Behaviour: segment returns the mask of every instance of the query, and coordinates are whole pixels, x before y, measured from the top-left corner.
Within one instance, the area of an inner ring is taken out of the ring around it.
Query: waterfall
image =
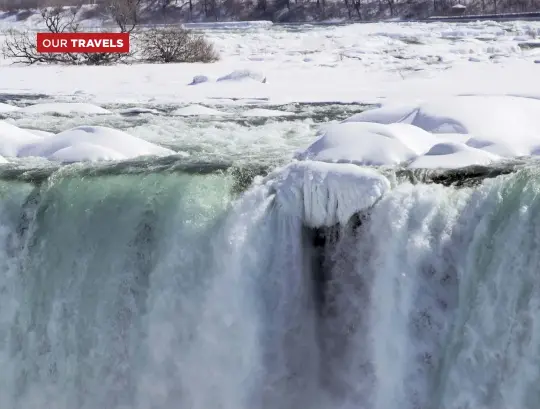
[[[540,231],[540,185],[537,170],[528,167],[465,187],[429,183],[391,182],[376,170],[344,165],[309,166],[295,163],[262,179],[239,197],[233,197],[235,178],[224,172],[200,174],[166,172],[81,176],[73,169],[58,170],[39,186],[14,180],[0,182],[0,407],[8,409],[170,409],[174,408],[209,409],[536,409],[540,398],[537,386],[540,379],[540,294],[538,286]]]

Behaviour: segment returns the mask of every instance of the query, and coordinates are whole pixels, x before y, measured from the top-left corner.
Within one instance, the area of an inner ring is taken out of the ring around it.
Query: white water
[[[538,393],[540,347],[538,271],[540,234],[540,188],[536,171],[526,170],[487,181],[478,187],[457,189],[435,185],[401,184],[386,192],[368,213],[357,230],[344,226],[336,240],[328,240],[324,250],[313,248],[302,207],[276,205],[275,194],[265,186],[257,186],[228,208],[232,179],[224,176],[162,175],[79,178],[60,173],[50,178],[37,195],[29,185],[11,181],[0,183],[0,407],[8,409],[170,409],[174,408],[209,409],[463,409],[536,409],[540,400]],[[322,250],[325,257],[323,269],[329,277],[322,311],[317,306],[313,276]]]

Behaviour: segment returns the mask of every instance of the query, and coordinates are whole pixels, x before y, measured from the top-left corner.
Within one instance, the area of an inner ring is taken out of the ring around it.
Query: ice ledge
[[[339,164],[314,161],[304,161],[292,163],[271,173],[262,181],[275,195],[275,204],[288,214],[300,217],[305,225],[312,228],[330,226],[347,223],[354,214],[371,207],[390,187],[390,181],[374,169],[364,168],[351,164]]]

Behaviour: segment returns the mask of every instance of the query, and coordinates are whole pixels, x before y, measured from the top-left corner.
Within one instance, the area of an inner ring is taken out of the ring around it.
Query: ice
[[[163,156],[174,154],[174,151],[161,147],[118,130],[100,126],[80,126],[40,140],[40,141],[26,144],[19,149],[18,156],[23,157],[41,157],[56,161],[67,162],[90,161],[117,159],[125,159],[149,155]]]
[[[274,172],[262,181],[275,192],[277,205],[281,207],[286,212],[301,218],[304,224],[312,227],[331,226],[337,223],[346,223],[354,214],[371,207],[390,187],[389,181],[374,169],[363,168],[350,164],[334,164],[312,161],[292,163]]]
[[[74,113],[81,114],[110,114],[111,112],[96,105],[85,103],[62,103],[58,102],[56,103],[41,103],[25,107],[20,109],[20,112],[36,114],[61,114],[65,115]]]

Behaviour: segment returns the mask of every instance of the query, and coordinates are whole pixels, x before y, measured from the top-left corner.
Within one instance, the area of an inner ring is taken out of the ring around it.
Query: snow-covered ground
[[[284,161],[296,158],[384,165],[400,164],[416,167],[450,167],[481,163],[540,153],[540,60],[540,48],[529,47],[540,34],[540,23],[522,22],[479,22],[463,24],[443,23],[398,23],[284,27],[265,25],[206,28],[205,33],[216,45],[223,59],[213,64],[125,65],[102,67],[18,66],[7,60],[0,60],[0,115],[8,124],[31,129],[40,142],[29,139],[14,145],[7,124],[0,129],[6,160],[14,161],[7,156],[28,157],[31,151],[51,160],[120,159],[159,151],[146,146],[137,152],[111,140],[120,135],[112,130],[120,129],[130,135],[162,146],[192,160],[262,160],[265,156]],[[335,123],[374,104],[391,105],[385,110],[358,115],[345,124]],[[59,135],[37,134],[35,130],[57,133],[86,124],[99,127]],[[3,28],[21,25],[13,21],[2,20]],[[60,146],[48,138],[62,139]],[[78,142],[77,135],[87,138]]]

